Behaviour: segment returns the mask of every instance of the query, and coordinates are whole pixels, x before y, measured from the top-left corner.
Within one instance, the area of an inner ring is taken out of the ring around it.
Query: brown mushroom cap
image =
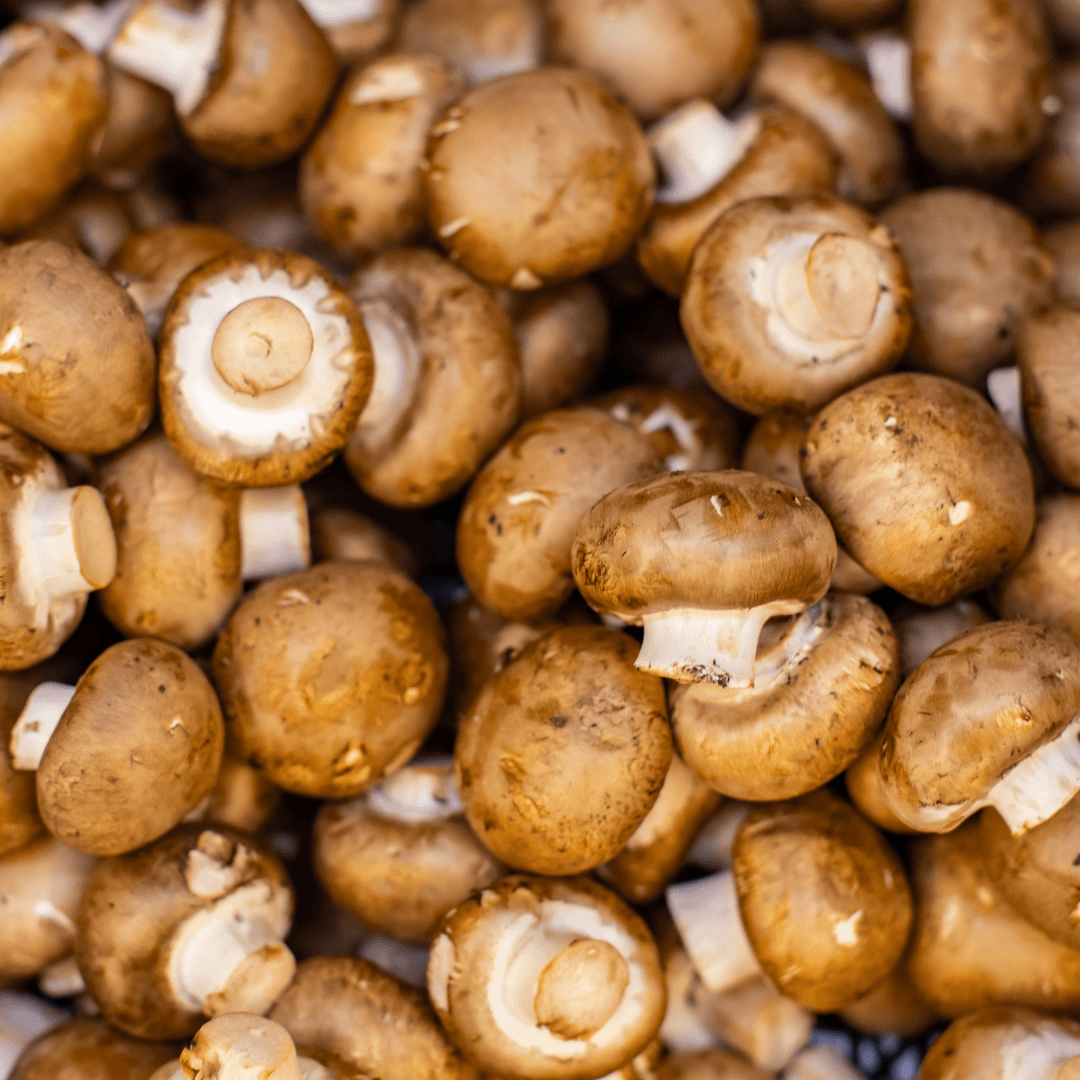
[[[939,607],[923,607],[906,601],[892,610],[890,619],[898,641],[902,677],[906,678],[936,650],[961,634],[990,622],[991,617],[981,604],[969,598],[959,598]],[[1031,617],[1018,612],[1013,617]]]
[[[478,1080],[478,1073],[451,1043],[440,1026],[424,994],[363,960],[347,957],[321,956],[300,963],[293,983],[276,1004],[269,1017],[287,1028],[298,1046],[320,1052],[328,1052],[382,1080]]]
[[[0,250],[0,418],[58,451],[98,454],[109,452],[129,443],[146,428],[154,410],[155,352],[138,306],[107,273],[82,254],[56,242],[31,240]]]
[[[989,194],[961,188],[937,187],[907,195],[892,204],[878,215],[898,241],[911,278],[914,303],[914,324],[910,347],[912,360],[921,368],[974,385],[1012,355],[1022,319],[1050,305],[1053,295],[1054,262],[1032,222],[1013,206]]]
[[[300,1080],[303,1074],[292,1039],[284,1027],[263,1017],[243,1012],[235,1012],[213,1018],[201,1026],[180,1056],[180,1063],[185,1080]]]
[[[108,110],[104,127],[93,157],[92,173],[109,186],[122,189],[146,174],[157,161],[176,149],[179,141],[170,95],[161,88],[108,64]]]
[[[118,1032],[99,1019],[80,1018],[71,1020],[43,1034],[24,1051],[10,1075],[10,1080],[148,1080],[159,1067],[177,1056],[180,1050],[179,1043],[143,1041]]]
[[[22,847],[44,830],[37,808],[33,773],[15,770],[8,747],[12,730],[30,693],[38,681],[31,672],[24,675],[3,673],[0,677],[0,857]]]
[[[1050,253],[1055,263],[1055,283],[1057,295],[1062,299],[1073,300],[1080,300],[1080,220],[1067,220],[1052,226],[1043,233],[1042,238],[1043,245]]]
[[[739,1056],[726,1050],[699,1050],[675,1053],[666,1058],[660,1065],[656,1073],[657,1080],[767,1080],[768,1075]]]
[[[409,578],[390,567],[372,562],[323,562],[304,572],[271,579],[250,593],[227,623],[214,650],[213,673],[229,723],[231,744],[236,753],[260,767],[280,788],[316,797],[341,798],[356,795],[411,758],[437,720],[443,701],[448,669],[443,628],[429,600]]]
[[[456,556],[461,573],[481,603],[509,619],[534,620],[552,615],[573,591],[570,553],[575,531],[584,514],[602,496],[620,484],[655,473],[661,465],[649,441],[631,427],[593,409],[581,408],[546,413],[522,425],[475,476],[466,496],[457,525]]]
[[[380,50],[394,34],[400,7],[400,0],[355,0],[351,3],[342,3],[338,0],[301,0],[305,8],[329,42],[342,65],[349,68]]]
[[[902,835],[915,834],[918,830],[908,825],[897,816],[886,800],[882,786],[878,764],[881,756],[885,738],[884,725],[845,772],[845,787],[852,802],[861,814],[880,829]]]
[[[755,416],[776,408],[817,409],[845,390],[893,367],[906,347],[912,317],[910,285],[898,247],[887,229],[857,207],[824,194],[795,199],[762,197],[737,204],[718,219],[696,246],[680,308],[682,325],[707,380],[722,397]]]
[[[261,771],[226,752],[223,756],[216,782],[207,800],[205,813],[200,820],[217,823],[255,835],[261,830],[278,806],[282,793]]]
[[[413,578],[418,576],[420,560],[412,545],[396,533],[363,514],[343,507],[330,507],[315,514],[311,521],[311,538],[316,557],[323,560],[372,560],[384,562]]]
[[[428,153],[430,167],[425,176],[429,222],[440,241],[463,268],[486,282],[529,290],[575,278],[613,262],[630,247],[651,206],[656,176],[646,140],[630,112],[592,76],[574,69],[548,68],[505,77],[472,89],[434,127]]]
[[[912,895],[899,859],[877,831],[846,804],[823,791],[790,802],[766,805],[751,811],[736,836],[733,865],[743,923],[758,960],[781,992],[815,1011],[830,1012],[851,1005],[895,968],[904,950],[912,918]]]
[[[903,595],[922,604],[938,605],[988,584],[1019,559],[1034,525],[1034,494],[1031,473],[1024,452],[986,399],[952,381],[928,375],[906,373],[881,377],[841,396],[816,415],[803,443],[802,473],[807,489],[829,517],[841,543],[866,570]]]
[[[896,1035],[906,1038],[916,1037],[928,1031],[938,1020],[937,1014],[924,999],[912,981],[903,959],[888,975],[869,992],[852,1005],[842,1010],[840,1014],[844,1021],[861,1033],[871,1035]]]

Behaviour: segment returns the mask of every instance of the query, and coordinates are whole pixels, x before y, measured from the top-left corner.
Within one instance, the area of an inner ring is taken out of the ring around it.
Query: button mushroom
[[[8,1080],[149,1080],[160,1066],[177,1055],[179,1047],[176,1043],[147,1041],[133,1038],[114,1030],[101,1020],[84,1018],[71,1020],[48,1031],[29,1045],[16,1063]]]
[[[185,1080],[300,1080],[304,1075],[329,1079],[333,1074],[323,1069],[315,1059],[307,1059],[307,1070],[302,1066],[289,1033],[279,1024],[259,1016],[241,1011],[216,1017],[201,1026],[178,1059]]]

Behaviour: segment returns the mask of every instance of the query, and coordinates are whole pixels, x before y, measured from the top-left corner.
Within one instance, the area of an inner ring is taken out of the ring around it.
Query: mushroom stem
[[[367,805],[372,812],[386,819],[408,824],[441,820],[461,815],[464,811],[454,775],[452,758],[447,757],[414,763],[385,778],[365,794]]]
[[[385,0],[301,0],[302,5],[316,24],[321,28],[331,28],[354,23],[368,22],[380,16],[385,5]]]
[[[301,487],[295,485],[280,488],[246,489],[241,492],[239,507],[239,528],[241,552],[241,575],[244,580],[259,580],[305,570],[312,564],[307,508]]]
[[[1021,374],[1019,367],[1013,366],[992,370],[987,377],[987,391],[991,401],[1004,423],[1021,444],[1027,446],[1027,434],[1025,429],[1022,396]]]
[[[664,467],[669,471],[682,471],[690,469],[702,452],[702,441],[697,432],[701,422],[699,419],[690,419],[671,406],[664,404],[653,410],[640,424],[639,429],[642,434],[649,435],[662,430],[668,430],[675,439],[679,447],[679,452],[670,455],[663,460]],[[618,405],[611,410],[616,419],[629,423],[630,417],[629,409],[624,405]]]
[[[181,1053],[180,1060],[186,1080],[302,1080],[295,1047],[287,1030],[279,1024],[261,1017],[237,1013],[215,1017],[200,1028],[190,1046]]]
[[[18,719],[12,729],[9,747],[14,769],[24,771],[37,771],[46,747],[76,691],[76,686],[53,682],[45,682],[38,685],[30,694]]]
[[[117,552],[115,537],[109,516],[100,493],[91,486],[41,491],[30,508],[29,528],[34,575],[42,590],[50,601],[81,595],[108,585],[116,573]]]
[[[56,25],[76,39],[89,51],[99,55],[107,48],[134,5],[134,0],[109,0],[101,4],[83,0],[69,5],[55,0],[34,0],[22,9],[21,15],[26,21]]]
[[[911,120],[912,110],[911,64],[911,49],[906,37],[897,31],[885,29],[867,34],[861,47],[875,95],[881,104],[894,120],[905,122]]]
[[[63,998],[74,997],[86,991],[86,985],[76,960],[72,954],[47,966],[39,975],[38,988],[42,993],[51,998]]]
[[[726,1045],[734,1047],[751,1059],[755,1065],[771,1074],[785,1065],[800,1048],[806,1045],[814,1025],[814,1014],[780,993],[765,976],[757,979],[751,979],[722,994],[702,994],[701,1006],[708,1023]]]

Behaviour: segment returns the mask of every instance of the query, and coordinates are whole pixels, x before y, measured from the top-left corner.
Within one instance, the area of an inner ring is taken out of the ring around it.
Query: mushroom
[[[911,0],[906,16],[912,52],[912,123],[916,145],[939,171],[989,178],[1004,173],[1028,155],[1041,137],[1046,118],[1042,105],[1050,92],[1050,45],[1041,6],[1022,0]]]
[[[19,239],[55,240],[84,253],[103,266],[135,228],[132,215],[123,195],[90,181],[81,185],[76,193],[34,226],[20,235]]]
[[[321,956],[300,963],[292,983],[275,1005],[269,1018],[283,1025],[306,1053],[330,1053],[380,1080],[479,1080],[477,1071],[449,1041],[421,990],[405,985],[364,960],[349,957]]]
[[[333,900],[378,931],[406,941],[425,944],[431,941],[443,917],[456,905],[502,876],[506,869],[481,845],[464,820],[464,810],[456,789],[453,758],[412,762],[351,801],[324,804],[315,820],[312,844],[316,875]]]
[[[890,709],[878,767],[883,793],[891,811],[910,827],[925,832],[948,832],[984,806],[994,806],[1017,835],[1054,816],[1080,789],[1080,642],[1062,631],[1023,621],[993,622],[962,634],[930,655],[902,685]]]
[[[400,536],[371,518],[356,511],[340,507],[330,507],[316,513],[311,521],[311,541],[317,557],[321,560],[373,560],[383,562],[413,578],[418,576],[420,561],[412,545]]]
[[[484,1070],[519,1080],[570,1080],[575,1077],[600,1075],[625,1065],[655,1038],[665,1012],[665,983],[656,944],[642,920],[616,896],[585,877],[559,881],[516,874],[499,881],[457,907],[446,918],[432,947],[428,976],[429,996],[449,1037]]]
[[[602,0],[552,0],[548,7],[552,54],[560,61],[594,72],[613,88],[642,118],[653,119],[694,98],[710,98],[725,106],[736,97],[753,62],[761,32],[761,17],[754,0],[645,0],[629,5],[611,5]]]
[[[13,1068],[8,1080],[149,1080],[160,1066],[176,1056],[179,1049],[177,1043],[144,1041],[113,1030],[103,1020],[82,1018],[70,1020],[42,1034],[27,1047]]]
[[[350,67],[380,50],[390,39],[394,32],[400,5],[400,0],[301,0],[306,11],[325,36],[343,67]]]
[[[637,259],[651,282],[676,298],[682,293],[695,246],[722,213],[737,203],[750,198],[782,195],[794,198],[831,191],[837,171],[836,155],[818,127],[785,105],[771,105],[742,112],[737,119],[726,119],[709,100],[698,98],[680,106],[646,131],[647,137],[656,157],[662,182],[652,212],[637,238]]]
[[[781,1080],[864,1080],[864,1074],[856,1069],[837,1049],[825,1044],[802,1049],[783,1070],[781,1074]]]
[[[924,1034],[936,1024],[938,1016],[914,985],[904,959],[893,970],[867,994],[839,1014],[843,1021],[860,1033],[875,1036],[891,1035],[910,1038]]]
[[[589,407],[548,412],[522,425],[475,476],[465,498],[457,525],[456,554],[459,570],[480,603],[508,619],[532,621],[552,616],[573,591],[570,553],[578,523],[595,502],[618,485],[655,473],[661,465],[648,439],[632,427]]]
[[[184,1080],[301,1080],[302,1076],[330,1078],[333,1074],[323,1069],[315,1059],[307,1059],[308,1069],[303,1069],[291,1037],[284,1027],[261,1016],[241,1011],[215,1017],[200,1027],[189,1045],[180,1055],[179,1062]]]
[[[840,161],[835,190],[841,198],[871,206],[881,203],[893,193],[900,179],[904,155],[903,144],[895,125],[877,98],[867,76],[861,70],[804,41],[784,40],[768,42],[760,51],[749,89],[752,101],[778,102],[797,112],[824,132]]]
[[[1046,230],[1042,235],[1042,244],[1054,260],[1055,270],[1055,287],[1058,297],[1064,300],[1080,300],[1080,220],[1068,220],[1059,223]]]
[[[263,828],[280,803],[281,791],[268,780],[264,773],[226,751],[214,786],[207,800],[205,812],[199,819],[217,823],[251,834],[256,834]]]
[[[909,40],[899,24],[886,25],[856,30],[853,35],[853,42],[868,72],[874,93],[894,121],[910,122],[912,109],[911,92],[911,49]],[[835,0],[823,0],[829,4]],[[867,0],[873,4],[877,0]]]
[[[109,97],[105,125],[91,165],[91,172],[111,189],[130,190],[159,161],[177,148],[178,139],[170,95],[162,88],[109,64],[108,69]],[[128,8],[124,0],[118,5],[105,4],[105,8]],[[84,7],[97,6],[90,3],[74,5]]]
[[[411,508],[429,506],[458,492],[514,427],[520,412],[520,369],[512,324],[488,290],[436,253],[414,248],[393,251],[372,259],[350,282],[349,294],[362,314],[374,357],[374,379],[370,397],[345,447],[345,462],[363,491],[387,505]]]
[[[7,1078],[16,1062],[29,1043],[46,1032],[70,1020],[70,1014],[27,992],[7,991],[0,990],[0,1076]]]
[[[193,471],[160,432],[143,438],[101,464],[96,478],[116,531],[118,552],[117,574],[100,596],[102,611],[125,636],[152,635],[193,651],[209,643],[240,598],[243,580],[257,580],[306,569],[311,561],[306,505],[300,487],[239,490],[225,488]]]
[[[454,261],[482,281],[526,291],[571,280],[615,261],[629,249],[652,204],[656,178],[646,139],[630,112],[594,76],[570,68],[547,68],[504,77],[469,90],[432,129],[425,183],[429,224]]]
[[[695,249],[680,309],[683,329],[712,389],[741,409],[757,415],[782,407],[806,412],[821,407],[842,392],[895,366],[906,346],[912,319],[911,291],[903,260],[889,231],[857,207],[826,195],[797,198],[757,198],[735,205],[716,221]]]
[[[283,941],[290,927],[294,902],[293,889],[279,860],[248,835],[220,826],[185,825],[138,851],[101,861],[90,876],[77,919],[76,958],[90,992],[108,1023],[137,1038],[181,1038],[194,1033],[205,1017],[234,1012],[265,1013],[294,977],[295,960]]]
[[[1032,222],[1014,207],[986,193],[960,188],[928,188],[897,200],[878,216],[899,244],[911,277],[914,306],[914,323],[910,346],[911,359],[920,368],[976,386],[994,368],[1011,358],[1022,320],[1052,303],[1054,263]]]
[[[656,1073],[656,1080],[768,1080],[768,1075],[739,1056],[726,1050],[702,1050],[672,1054],[662,1062]]]
[[[408,762],[436,722],[443,704],[448,668],[442,625],[430,601],[408,577],[388,566],[373,562],[323,562],[304,572],[271,579],[250,592],[223,628],[213,654],[213,675],[229,725],[231,746],[236,754],[263,770],[274,783],[286,790],[320,798],[347,798],[358,794]]]
[[[938,607],[923,607],[906,601],[893,609],[890,619],[899,644],[900,665],[902,677],[906,678],[936,650],[961,634],[990,622],[991,618],[981,604],[969,598],[958,598]]]
[[[189,274],[174,292],[159,334],[159,387],[163,428],[179,455],[199,473],[222,482],[247,487],[272,487],[301,482],[322,468],[345,443],[368,398],[372,383],[372,354],[360,314],[330,274],[305,256],[276,250],[240,251],[216,257]]]
[[[41,683],[30,696],[12,732],[10,747],[16,769],[35,770],[38,809],[49,832],[67,845],[95,855],[114,855],[131,851],[162,836],[202,803],[213,787],[223,753],[224,729],[220,707],[211,685],[194,661],[174,645],[148,638],[137,638],[108,647],[87,669],[74,687],[54,682]]]
[[[1034,525],[1034,488],[1025,453],[986,399],[952,380],[913,372],[880,377],[839,397],[816,415],[804,440],[801,465],[805,487],[828,516],[840,541],[863,568],[910,600],[937,606],[987,585],[1020,559]]]
[[[155,361],[153,346],[141,313],[121,287],[88,257],[52,240],[30,240],[0,250],[0,419],[60,452],[98,454],[111,452],[134,440],[148,425],[154,411]]]
[[[486,683],[459,724],[455,755],[457,780],[467,819],[482,843],[507,865],[537,873],[562,876],[587,871],[616,856],[658,799],[671,759],[671,737],[661,681],[632,668],[636,642],[622,633],[595,626],[566,626],[538,638]]]
[[[886,733],[883,727],[870,741],[861,753],[845,772],[845,785],[849,798],[861,814],[880,829],[900,835],[910,835],[920,831],[899,818],[891,808],[885,797],[878,766],[884,745]]]
[[[1043,213],[1074,214],[1080,209],[1080,177],[1077,172],[1080,162],[1075,145],[1077,125],[1080,120],[1080,65],[1075,58],[1063,58],[1054,64],[1051,74],[1052,91],[1042,102],[1043,111],[1048,117],[1045,130],[1024,177],[1021,197],[1026,205]]]
[[[901,4],[902,0],[801,0],[802,6],[817,18],[836,25],[845,26],[878,22],[891,16]]]
[[[340,252],[359,257],[414,241],[425,224],[422,166],[428,137],[434,122],[462,91],[462,80],[437,56],[395,52],[375,59],[353,72],[345,81],[328,116],[302,157],[297,191],[305,213],[320,236]]]
[[[0,576],[4,582],[0,602],[0,671],[26,669],[56,653],[77,627],[84,613],[88,594],[109,584],[116,570],[116,542],[102,498],[92,486],[68,487],[56,461],[42,446],[0,422],[0,509],[5,525],[0,546]]]
[[[800,645],[814,618],[803,613],[824,596],[836,560],[836,547],[827,519],[813,502],[786,486],[753,474],[733,471],[662,474],[622,486],[601,499],[580,521],[571,555],[575,581],[585,600],[598,612],[644,627],[644,641],[635,663],[640,670],[681,682],[709,682],[724,687],[754,686],[759,638],[768,619],[796,615],[769,659],[782,664]],[[719,559],[724,561],[724,574],[714,573]]]
[[[34,781],[33,777],[14,768],[9,749],[11,731],[35,683],[29,672],[24,676],[5,673],[0,675],[0,858],[26,845],[44,830],[37,808]]]
[[[115,65],[170,92],[181,130],[201,156],[228,166],[258,169],[287,159],[303,145],[313,131],[334,88],[338,66],[331,47],[298,0],[258,0],[249,4],[228,0],[206,0],[194,9],[180,7],[169,0],[140,0],[108,47],[107,57]]]

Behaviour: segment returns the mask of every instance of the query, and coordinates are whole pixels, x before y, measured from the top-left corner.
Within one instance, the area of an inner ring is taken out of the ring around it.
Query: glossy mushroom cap
[[[8,1080],[149,1080],[160,1066],[177,1057],[181,1044],[169,1042],[152,1042],[131,1037],[115,1030],[100,1019],[79,1018],[60,1025],[42,1035],[28,1046],[13,1068]]]
[[[729,472],[664,474],[627,484],[604,497],[580,522],[572,551],[573,579],[594,610],[646,628],[637,668],[683,682],[708,681],[721,686],[753,686],[760,629],[770,617],[798,614],[825,595],[835,562],[837,549],[828,522],[815,504],[786,486],[749,473]]]

